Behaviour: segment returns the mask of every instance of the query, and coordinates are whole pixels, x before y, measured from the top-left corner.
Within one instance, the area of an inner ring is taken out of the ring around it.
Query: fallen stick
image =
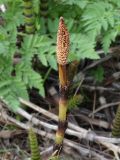
[[[73,148],[74,149],[76,149],[81,155],[85,156],[92,155],[96,157],[97,159],[98,160],[111,160],[104,157],[101,155],[100,155],[94,151],[84,148],[80,146],[78,145],[80,144],[71,141],[67,139],[66,140],[65,138],[63,143]],[[6,114],[6,112],[0,112],[0,117],[7,121],[9,121],[23,129],[24,129],[28,131],[31,127],[31,125],[20,122],[17,120],[13,118]],[[48,138],[54,140],[55,134],[48,133],[42,130],[38,129],[37,129],[33,127],[33,131],[38,134],[40,135]]]
[[[91,113],[90,112],[89,117],[91,117],[91,116],[99,111],[103,110],[104,109],[112,106],[119,105],[120,103],[120,101],[117,102],[109,103],[101,106],[99,107]]]
[[[109,137],[111,138],[101,136],[97,136],[96,133],[92,132],[94,131],[89,131],[78,126],[75,126],[75,124],[73,128],[71,129],[67,129],[66,132],[66,134],[78,137],[80,139],[86,139],[90,141],[99,141],[100,144],[102,140],[102,142],[105,141],[103,142],[113,143],[117,144],[120,143],[120,138],[113,138]],[[53,130],[55,131],[57,128],[57,126],[56,125],[52,125],[48,123],[44,122],[43,122],[32,116],[28,115],[28,117],[24,117],[26,118],[30,117],[29,118],[28,120],[32,122],[34,122],[32,123],[37,125],[38,124],[44,125],[43,126]],[[22,113],[22,109],[19,109],[18,113],[22,115],[23,117],[25,112],[26,116],[28,114],[27,112],[23,110],[23,111]],[[36,105],[33,107],[36,111],[40,111],[42,108],[39,107],[39,110],[35,109],[38,107],[35,107]],[[52,113],[49,112],[46,116],[50,117],[49,116],[49,113],[52,114],[52,116],[53,114],[52,119],[55,115]],[[74,130],[72,130],[74,127],[76,129]],[[28,103],[28,102],[26,103],[27,105]],[[49,111],[45,112],[47,113]],[[21,98],[20,101],[22,100]],[[31,102],[29,102],[30,103],[31,105]],[[57,120],[57,115],[56,118]],[[32,104],[31,106],[33,106]],[[71,124],[73,125],[72,123]]]
[[[19,98],[19,100],[22,104],[27,106],[36,111],[46,116],[47,118],[48,116],[51,120],[51,117],[53,121],[54,120],[58,122],[58,116],[42,108],[41,107],[34,104],[21,98]],[[73,124],[69,122],[68,123],[68,127],[76,131],[81,132],[85,132],[86,130],[78,126],[76,126]]]

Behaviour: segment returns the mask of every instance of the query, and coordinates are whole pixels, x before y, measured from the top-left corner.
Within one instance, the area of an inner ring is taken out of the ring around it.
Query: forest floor
[[[77,71],[74,77],[72,85],[73,87],[71,95],[81,94],[83,98],[82,102],[80,103],[69,112],[68,117],[68,122],[69,122],[65,137],[63,150],[61,155],[62,159],[75,160],[110,160],[119,159],[120,150],[119,143],[120,145],[119,139],[113,138],[111,136],[111,131],[113,122],[117,108],[120,103],[120,47],[114,47],[110,49],[110,54],[104,55],[102,50],[97,51],[101,55],[101,59],[95,61],[89,60],[84,60],[79,63]],[[30,102],[20,99],[21,104],[28,107],[22,108],[30,115],[32,115],[31,121],[26,115],[16,115],[9,110],[7,108],[1,101],[0,106],[1,110],[0,115],[0,160],[27,160],[30,155],[30,150],[27,131],[29,123],[31,123],[35,129],[36,134],[37,132],[40,149],[41,154],[44,160],[47,160],[53,149],[55,133],[57,125],[58,105],[58,98],[59,100],[58,91],[58,77],[56,72],[51,71],[45,85],[46,87],[46,97],[44,98],[40,97],[38,93],[35,89],[29,91],[30,97]],[[35,123],[36,118],[38,120],[38,124]],[[43,124],[40,122],[46,122]]]

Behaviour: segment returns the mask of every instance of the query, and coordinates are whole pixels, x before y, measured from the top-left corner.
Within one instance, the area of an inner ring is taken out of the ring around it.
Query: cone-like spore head
[[[66,65],[67,63],[67,59],[69,51],[69,33],[65,25],[63,17],[60,17],[59,25],[58,29],[57,38],[57,60],[58,64],[62,65]]]

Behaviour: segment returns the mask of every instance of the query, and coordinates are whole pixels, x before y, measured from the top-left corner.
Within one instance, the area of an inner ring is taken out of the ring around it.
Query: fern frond
[[[0,27],[0,58],[1,56],[0,60],[1,58],[2,60],[1,59],[2,63],[6,63],[6,60],[9,64],[11,63],[12,65],[12,59],[14,55],[16,50],[17,50],[16,41],[17,37],[17,33],[16,30],[13,34],[13,29],[11,32],[10,29],[8,33],[8,31],[5,27],[4,29],[4,25],[3,27]],[[2,67],[1,63],[0,64]]]
[[[103,1],[98,1],[100,2],[96,1],[98,2],[93,2],[88,5],[87,6],[82,16],[82,20],[84,23],[83,27],[85,27],[85,31],[88,32],[92,31],[90,30],[94,30],[94,31],[96,35],[100,34],[101,30],[102,29],[107,30],[109,26],[112,27],[114,26],[114,18],[115,12],[114,7],[110,3]]]
[[[3,4],[5,4],[5,5],[7,9],[5,13],[3,14],[2,15],[3,18],[5,22],[6,22],[4,27],[9,31],[13,31],[13,33],[17,31],[17,27],[21,25],[22,23],[23,25],[24,20],[23,20],[22,5],[22,1],[15,0],[13,1],[9,0],[11,1],[6,0],[8,1],[4,1]],[[20,6],[18,7],[15,6]]]
[[[72,5],[76,5],[83,9],[84,7],[85,9],[85,7],[89,1],[90,0],[68,0],[70,1],[66,0],[62,0],[62,2],[64,2],[66,4]]]
[[[23,61],[26,63],[24,64],[31,63],[32,59],[34,55],[37,55],[43,65],[48,66],[49,63],[51,67],[55,69],[57,68],[57,66],[55,62],[55,58],[53,54],[54,52],[55,54],[56,47],[55,49],[55,45],[53,45],[53,43],[54,41],[46,36],[40,35],[34,34],[36,35],[29,35],[25,36],[23,41],[21,51],[23,59]],[[48,46],[50,47],[45,47]],[[52,64],[51,62],[52,60]]]
[[[32,127],[29,131],[29,138],[31,153],[31,160],[41,160],[39,149],[37,138],[35,133],[32,129]]]
[[[41,75],[32,69],[33,68],[29,65],[32,65],[27,62],[27,64],[25,64],[24,60],[23,63],[22,61],[20,65],[19,63],[16,67],[16,71],[17,69],[16,75],[18,78],[19,79],[28,87],[31,88],[33,87],[38,89],[40,94],[43,96],[45,96],[44,88],[43,83],[43,81]]]
[[[116,6],[120,7],[120,1],[118,0],[113,0],[115,1],[111,0],[108,0],[110,3],[115,5]]]
[[[106,54],[108,52],[110,45],[112,42],[113,41],[114,41],[118,33],[119,32],[115,29],[110,29],[112,30],[108,30],[103,36],[102,39],[102,43],[103,49],[105,52]]]
[[[91,39],[91,37],[86,36],[88,35],[81,34],[77,34],[79,33],[75,34],[73,34],[75,33],[71,34],[71,47],[69,59],[73,56],[77,56],[74,58],[78,60],[86,58],[95,59],[99,59],[99,55],[95,52],[94,47],[95,49],[95,41]]]
[[[16,111],[19,106],[20,108],[19,97],[25,98],[26,100],[30,99],[28,97],[27,89],[26,86],[22,80],[21,82],[21,79],[14,77],[9,77],[9,79],[2,77],[2,79],[0,79],[0,98],[6,103],[7,103],[8,106],[11,110]]]

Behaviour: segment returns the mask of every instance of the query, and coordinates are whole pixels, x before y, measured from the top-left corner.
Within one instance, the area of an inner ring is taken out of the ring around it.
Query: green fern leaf
[[[17,76],[19,80],[20,79],[26,86],[30,88],[34,87],[38,89],[39,89],[39,93],[43,96],[45,96],[44,88],[43,83],[43,81],[41,75],[37,73],[37,72],[33,70],[29,64],[25,64],[24,61],[22,62],[16,66],[16,70],[17,70],[16,74],[16,78]]]
[[[29,35],[25,36],[24,40],[22,44],[22,49],[20,50],[22,54],[23,61],[26,63],[30,63],[34,55],[36,54],[40,60],[43,65],[48,66],[49,59],[47,59],[47,56],[52,54],[55,53],[55,46],[52,45],[53,41],[51,38],[51,40],[46,36],[40,36],[36,34],[37,35]],[[52,64],[52,68],[55,68],[56,66],[53,67],[53,63],[50,63],[51,66]],[[48,46],[50,47],[47,47]]]
[[[2,15],[3,18],[6,22],[5,28],[9,31],[13,30],[16,31],[17,29],[16,27],[21,25],[22,23],[23,25],[23,20],[22,5],[22,1],[15,0],[13,1],[5,1],[4,0],[3,5],[4,3],[7,8],[6,12],[3,14]],[[18,6],[20,7],[15,7]]]
[[[44,66],[48,66],[48,62],[47,59],[46,54],[39,54],[38,56],[41,62]]]
[[[84,7],[85,9],[85,7],[89,1],[87,0],[68,0],[70,1],[66,0],[62,0],[62,2],[64,2],[66,4],[72,5],[76,5],[83,9]]]
[[[56,33],[57,31],[59,20],[57,17],[55,20],[48,19],[48,28],[51,33]]]
[[[120,1],[118,0],[113,0],[115,1],[111,0],[107,0],[110,2],[112,3],[110,4],[113,4],[119,7],[120,7]]]
[[[115,40],[116,37],[118,32],[116,31],[118,30],[112,29],[110,30],[108,30],[104,35],[102,39],[102,43],[103,49],[105,52],[106,54],[108,52],[111,42]]]
[[[2,88],[10,85],[11,84],[11,80],[9,79],[5,81],[2,81],[0,84],[0,88]]]
[[[48,62],[53,69],[57,70],[57,64],[56,59],[54,55],[50,55],[50,54],[47,56]]]
[[[31,72],[30,71],[28,75],[27,73],[27,75],[29,79],[29,84],[28,84],[30,88],[34,87],[40,90],[39,91],[39,92],[44,98],[45,94],[43,83],[42,76],[41,78],[40,74],[36,73],[38,72],[32,71]],[[31,77],[31,75],[32,75],[32,76]]]
[[[6,102],[8,106],[11,110],[16,111],[19,106],[20,108],[19,97],[25,98],[26,100],[30,99],[28,97],[27,88],[26,90],[26,85],[19,79],[15,77],[9,77],[9,81],[6,77],[4,79],[3,76],[1,81],[0,79],[0,98],[4,100],[5,104]]]
[[[114,25],[114,16],[115,12],[116,12],[111,4],[107,2],[100,1],[98,2],[94,2],[88,5],[87,6],[82,16],[82,20],[84,23],[85,31],[88,32],[92,30],[94,30],[97,36],[99,33],[100,35],[101,29],[107,30],[109,26],[113,27]]]
[[[95,59],[99,59],[99,55],[95,52],[94,47],[95,49],[95,42],[91,40],[91,38],[86,35],[80,34],[71,34],[71,47],[70,54],[76,54],[77,59],[82,59],[86,58]]]

